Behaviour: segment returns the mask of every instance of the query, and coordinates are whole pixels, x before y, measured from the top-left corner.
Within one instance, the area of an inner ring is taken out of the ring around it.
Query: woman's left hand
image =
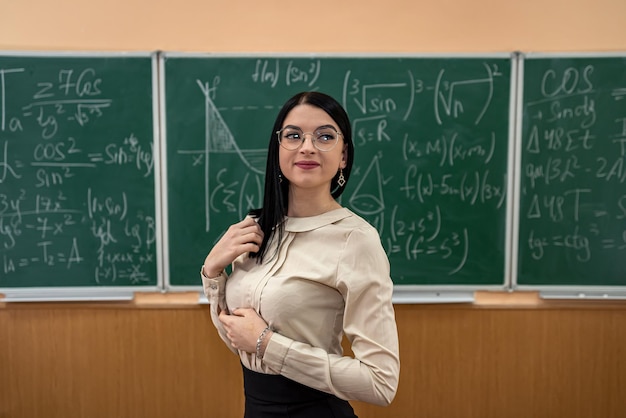
[[[268,325],[257,313],[253,308],[238,308],[229,314],[223,310],[219,315],[219,319],[225,329],[232,346],[239,350],[254,354],[256,353],[256,344],[259,336]]]

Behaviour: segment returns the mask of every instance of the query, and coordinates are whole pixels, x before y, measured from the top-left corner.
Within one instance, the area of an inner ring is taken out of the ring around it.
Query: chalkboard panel
[[[511,56],[464,56],[454,57],[226,56],[166,54],[160,62],[166,150],[166,237],[166,287],[199,286],[199,269],[208,251],[228,226],[244,217],[248,210],[261,205],[267,140],[279,107],[292,95],[303,90],[319,90],[334,96],[346,107],[354,127],[355,161],[352,177],[341,202],[376,226],[390,259],[394,284],[443,287],[503,287],[506,283],[508,171],[513,68]]]
[[[550,286],[586,289],[621,286],[626,286],[626,56],[555,56],[529,55],[523,61],[523,100],[521,108],[521,147],[518,262],[516,283],[520,286],[539,287]]]
[[[156,68],[156,57],[150,54],[123,55],[99,54],[6,54],[0,55],[0,290],[8,293],[22,288],[77,289],[92,289],[92,294],[115,288],[157,289],[157,235],[155,158],[154,153],[155,125],[153,92],[156,82],[153,73]]]

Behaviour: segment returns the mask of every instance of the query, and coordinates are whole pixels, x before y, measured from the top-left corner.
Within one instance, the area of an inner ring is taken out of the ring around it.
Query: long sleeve
[[[219,314],[221,310],[227,309],[225,294],[225,285],[228,277],[225,271],[222,271],[220,275],[215,278],[207,278],[202,273],[200,274],[202,281],[204,292],[210,305],[210,310],[212,322],[216,328],[221,339],[226,343],[227,347],[237,355],[238,351],[232,347],[226,335],[226,331],[219,320]]]
[[[397,390],[399,375],[399,344],[392,300],[393,284],[389,275],[389,264],[376,231],[372,227],[354,229],[346,241],[337,270],[336,287],[344,299],[343,328],[354,354],[355,358],[329,353],[324,349],[290,339],[276,332],[268,343],[263,361],[270,369],[300,383],[335,395],[342,399],[363,401],[386,406],[394,399]]]

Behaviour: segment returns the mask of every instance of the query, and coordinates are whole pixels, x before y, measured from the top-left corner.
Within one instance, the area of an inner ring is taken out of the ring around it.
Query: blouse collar
[[[308,217],[286,217],[285,224],[285,231],[290,232],[305,232],[317,229],[327,225],[329,225],[352,215],[348,208],[341,208],[332,210],[319,215]]]

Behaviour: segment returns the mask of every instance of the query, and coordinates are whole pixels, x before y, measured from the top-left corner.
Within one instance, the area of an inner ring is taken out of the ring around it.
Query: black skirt
[[[279,375],[272,375],[251,371],[242,365],[243,372],[245,399],[245,418],[357,418],[351,406],[348,402],[330,394],[316,390]]]

